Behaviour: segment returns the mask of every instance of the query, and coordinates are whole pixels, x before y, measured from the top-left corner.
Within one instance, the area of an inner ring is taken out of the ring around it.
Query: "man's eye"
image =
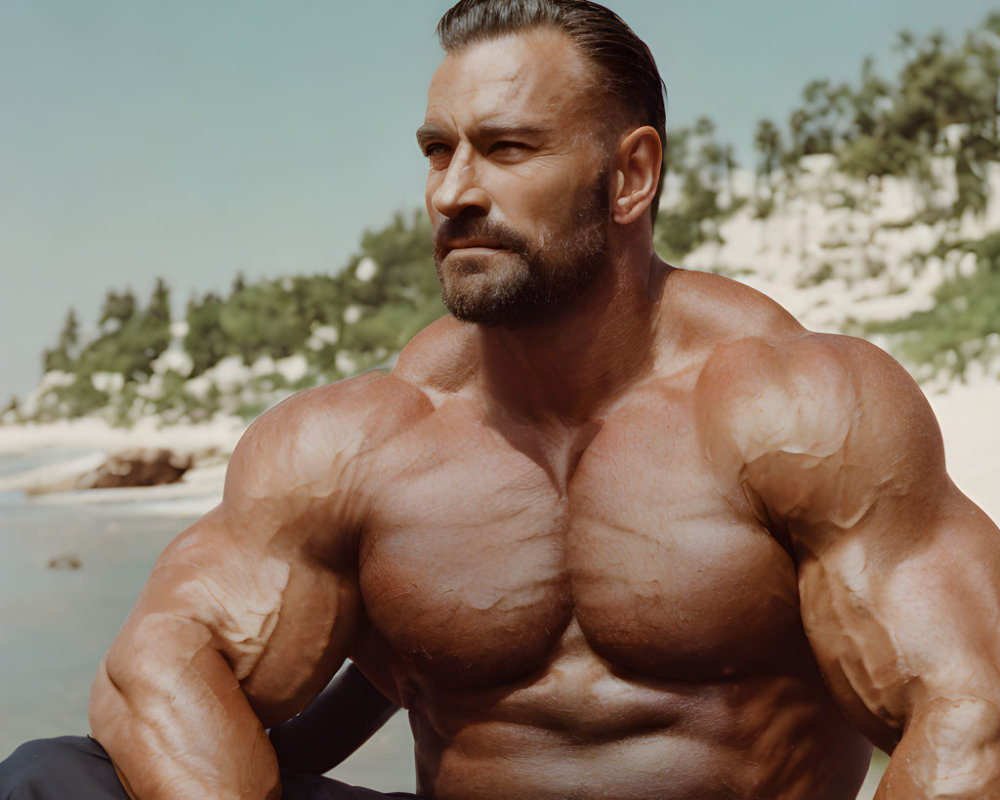
[[[526,147],[523,143],[510,141],[501,141],[493,144],[490,148],[491,153],[507,151],[514,151],[526,149]]]
[[[446,144],[440,143],[432,143],[427,145],[423,148],[423,152],[429,163],[430,169],[437,171],[447,169],[450,160],[451,150]]]

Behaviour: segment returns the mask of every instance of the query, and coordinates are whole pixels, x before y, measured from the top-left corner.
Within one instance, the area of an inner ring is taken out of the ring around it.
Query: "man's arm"
[[[352,463],[362,443],[359,394],[370,377],[297,395],[266,414],[243,437],[230,462],[222,504],[176,539],[161,555],[134,608],[101,665],[92,690],[90,716],[93,735],[106,748],[130,792],[142,800],[280,798],[278,763],[264,729],[293,715],[331,678],[350,648],[360,617],[353,539],[359,516],[352,485]]]
[[[925,398],[906,373],[883,352],[856,340],[812,335],[776,347],[747,342],[721,358],[708,382],[728,377],[737,388],[726,411],[734,422],[716,456],[736,453],[742,490],[760,510],[766,524],[789,535],[798,562],[801,605],[806,632],[832,692],[858,727],[893,756],[876,797],[880,800],[923,800],[927,798],[1000,798],[1000,533],[990,520],[952,484],[946,473],[940,432]],[[738,361],[757,365],[751,377]]]

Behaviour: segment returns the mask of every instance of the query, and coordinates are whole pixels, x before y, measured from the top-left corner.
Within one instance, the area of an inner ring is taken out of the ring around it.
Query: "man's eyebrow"
[[[476,126],[475,133],[482,138],[492,139],[515,138],[536,139],[544,136],[547,132],[544,128],[536,125],[498,120],[486,120]]]
[[[535,125],[511,121],[495,120],[485,120],[474,127],[473,132],[474,137],[485,139],[503,139],[507,138],[522,139],[536,139],[545,137],[547,132],[545,128]],[[432,123],[425,123],[416,130],[416,137],[418,144],[422,147],[428,142],[436,140],[449,140],[453,135],[446,129]]]
[[[416,132],[416,137],[418,145],[422,147],[429,141],[448,138],[447,134],[440,126],[430,123],[425,123],[418,128]]]

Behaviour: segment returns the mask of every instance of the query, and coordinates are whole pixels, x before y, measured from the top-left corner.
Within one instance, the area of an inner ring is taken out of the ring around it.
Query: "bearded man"
[[[810,333],[768,298],[724,278],[672,268],[654,254],[651,235],[662,177],[663,91],[649,50],[614,13],[584,0],[461,0],[438,25],[446,55],[431,83],[419,143],[429,162],[426,199],[444,298],[452,314],[415,337],[389,375],[372,373],[297,395],[264,415],[248,431],[230,461],[223,503],[168,547],[99,670],[90,707],[94,742],[37,743],[16,759],[47,759],[16,797],[46,797],[46,779],[74,747],[102,766],[74,772],[74,797],[131,797],[153,800],[378,796],[325,779],[281,770],[265,729],[295,715],[349,657],[382,697],[365,708],[406,707],[414,734],[419,796],[431,800],[688,800],[699,799],[850,800],[865,774],[873,742],[893,753],[879,799],[1000,798],[999,543],[997,528],[947,478],[939,429],[918,387],[890,357],[860,340]],[[333,699],[321,716],[343,738],[371,715]]]

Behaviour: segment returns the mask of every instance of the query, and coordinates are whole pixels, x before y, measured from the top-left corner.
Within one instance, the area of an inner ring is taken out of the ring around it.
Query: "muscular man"
[[[295,396],[256,421],[231,457],[223,503],[169,546],[100,668],[91,703],[92,728],[134,796],[147,800],[280,797],[279,766],[264,729],[295,715],[349,657],[386,698],[408,710],[416,743],[418,794],[432,800],[723,800],[850,800],[863,780],[873,742],[894,753],[878,795],[881,800],[1000,797],[1000,540],[996,527],[947,479],[939,429],[918,387],[888,355],[857,339],[810,333],[771,300],[731,280],[669,267],[653,253],[651,233],[659,189],[664,114],[660,79],[646,47],[609,11],[581,0],[461,0],[438,26],[446,56],[433,78],[419,142],[429,162],[426,197],[445,302],[453,313],[415,337],[390,375],[372,373]],[[352,724],[331,711],[330,726]]]

